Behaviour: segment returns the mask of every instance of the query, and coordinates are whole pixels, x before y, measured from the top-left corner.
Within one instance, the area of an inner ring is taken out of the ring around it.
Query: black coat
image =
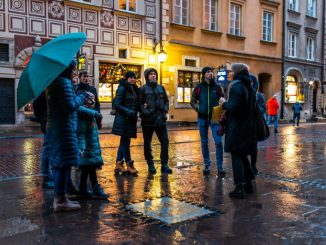
[[[244,155],[251,154],[256,148],[257,143],[256,134],[256,130],[254,118],[254,114],[256,101],[256,93],[251,85],[251,80],[248,72],[242,72],[236,76],[231,84],[230,89],[229,98],[227,102],[223,103],[223,109],[227,110],[227,122],[225,140],[225,152],[229,152],[235,155]]]
[[[142,86],[139,90],[139,101],[141,116],[141,122],[142,126],[161,127],[166,125],[167,115],[169,108],[169,102],[166,91],[165,91],[164,87],[158,84],[147,81],[145,85]],[[145,102],[146,104],[148,106],[145,106]]]
[[[138,106],[137,102],[138,94],[138,86],[129,84],[125,79],[121,79],[116,93],[116,97],[114,98],[113,105],[116,111],[112,132],[113,134],[127,137],[132,138],[137,138],[137,118]]]

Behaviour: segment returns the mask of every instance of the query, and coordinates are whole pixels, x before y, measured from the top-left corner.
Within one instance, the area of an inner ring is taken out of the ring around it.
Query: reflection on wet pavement
[[[317,124],[294,128],[290,126],[282,127],[280,135],[273,135],[265,142],[259,144],[258,167],[260,172],[256,180],[256,193],[243,200],[231,200],[227,195],[233,188],[233,182],[230,159],[226,153],[224,158],[227,174],[224,179],[216,175],[215,161],[213,161],[212,175],[206,177],[202,176],[202,161],[198,130],[170,131],[170,163],[174,171],[172,175],[161,174],[159,161],[160,147],[155,137],[154,142],[153,153],[158,174],[154,175],[148,174],[143,155],[143,143],[141,134],[132,142],[131,153],[140,174],[136,177],[125,175],[116,177],[113,172],[119,137],[103,134],[100,137],[105,165],[99,173],[99,180],[110,196],[109,201],[81,200],[82,210],[74,213],[53,214],[51,207],[53,191],[41,189],[40,166],[41,138],[0,139],[0,196],[3,197],[0,203],[0,244],[96,244],[213,244],[219,243],[232,244],[326,244],[326,183],[325,168],[326,138],[325,131],[326,125]],[[196,208],[203,212],[206,207],[208,212],[213,211],[219,215],[206,215],[197,220]],[[214,160],[214,146],[210,144],[211,156]],[[74,175],[77,185],[79,172],[75,171]],[[176,205],[172,208],[166,208],[167,203]],[[162,225],[171,222],[176,224]],[[180,214],[180,221],[176,215]],[[181,214],[184,210],[187,215]],[[148,206],[149,202],[154,205]]]

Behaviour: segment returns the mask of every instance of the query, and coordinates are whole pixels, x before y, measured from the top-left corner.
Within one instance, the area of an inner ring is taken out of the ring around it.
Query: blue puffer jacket
[[[96,111],[91,109],[85,108],[83,105],[78,112],[78,131],[77,129],[78,141],[79,147],[82,153],[82,157],[79,163],[79,166],[94,166],[99,169],[103,164],[103,160],[101,154],[101,149],[99,141],[97,124],[94,116],[90,116],[89,114],[95,115]]]
[[[203,79],[201,83],[197,84],[197,85],[194,89],[192,94],[191,103],[192,108],[196,110],[198,114],[198,118],[199,118],[207,120],[211,120],[213,107],[217,106],[220,98],[224,96],[224,92],[222,87],[215,82],[214,81],[209,84]]]
[[[70,80],[64,77],[58,77],[48,88],[47,98],[48,104],[48,111],[47,134],[49,141],[49,160],[53,167],[57,168],[61,168],[76,165],[79,163],[79,148],[77,140],[77,111],[84,102],[86,96],[85,94],[75,95],[74,92],[73,87]]]

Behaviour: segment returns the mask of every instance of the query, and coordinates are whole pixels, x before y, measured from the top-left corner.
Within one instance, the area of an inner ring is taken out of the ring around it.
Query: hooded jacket
[[[279,104],[275,97],[273,97],[268,100],[267,105],[268,115],[275,116],[278,114]]]
[[[157,72],[154,68],[150,68],[145,70],[144,74],[145,76],[146,84],[139,88],[139,102],[141,117],[141,122],[142,126],[146,126],[161,127],[166,125],[167,115],[169,108],[169,102],[166,91],[165,91],[164,87],[158,84],[157,81],[150,81],[148,77],[151,72],[155,72],[157,77]]]

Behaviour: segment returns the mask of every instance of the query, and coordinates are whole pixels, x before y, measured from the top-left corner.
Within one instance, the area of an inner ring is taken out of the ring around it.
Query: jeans
[[[201,142],[202,154],[204,161],[204,165],[209,167],[211,163],[210,158],[208,136],[208,129],[210,126],[212,133],[215,144],[216,160],[217,167],[219,171],[223,169],[223,149],[222,136],[217,136],[217,132],[220,126],[219,124],[211,122],[211,121],[199,118],[198,119],[198,125],[200,134]]]
[[[293,125],[295,125],[295,121],[297,118],[297,126],[299,126],[300,116],[300,114],[293,114]]]
[[[69,169],[67,168],[56,168],[53,170],[54,182],[54,191],[55,195],[60,196],[64,196],[66,192],[68,180],[69,178],[69,173],[68,175]]]
[[[130,143],[131,139],[127,137],[123,136],[121,136],[120,139],[120,144],[118,149],[116,161],[120,161],[125,160],[127,163],[131,161],[130,148]]]
[[[248,158],[246,155],[235,155],[231,153],[232,165],[233,174],[234,182],[235,185],[243,184],[252,182],[250,181],[255,178]]]
[[[45,176],[50,177],[50,170],[49,155],[49,147],[48,138],[45,133],[44,136],[44,137],[42,149],[41,166],[42,175]]]
[[[278,116],[276,115],[270,115],[268,116],[267,125],[269,126],[271,121],[273,120],[274,122],[274,129],[277,129],[278,127]]]
[[[168,132],[166,125],[165,125],[161,127],[143,126],[142,128],[143,132],[144,144],[144,152],[145,158],[148,164],[153,164],[154,162],[153,161],[152,148],[151,146],[153,133],[155,132],[158,138],[161,145],[161,150],[160,154],[161,164],[164,165],[168,165],[168,161],[169,157],[168,152],[169,145]]]

